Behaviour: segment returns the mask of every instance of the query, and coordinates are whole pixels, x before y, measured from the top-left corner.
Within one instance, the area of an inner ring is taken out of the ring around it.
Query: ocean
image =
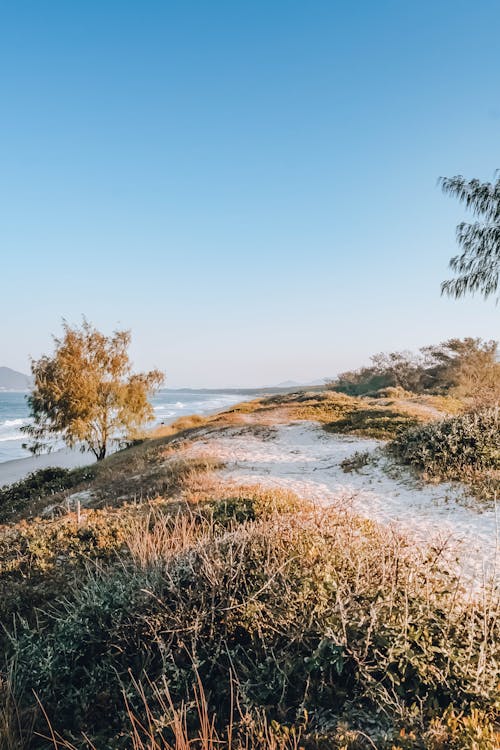
[[[171,422],[183,415],[198,414],[202,415],[229,407],[245,398],[244,392],[239,393],[220,391],[214,392],[187,390],[172,390],[164,389],[155,394],[151,399],[155,415],[155,420],[151,425]],[[22,447],[27,436],[22,433],[20,427],[29,423],[29,411],[26,401],[27,393],[17,392],[0,391],[0,463],[15,459],[30,457],[30,452]]]

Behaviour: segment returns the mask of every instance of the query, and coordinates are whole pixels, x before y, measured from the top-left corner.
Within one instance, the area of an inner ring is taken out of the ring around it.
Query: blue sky
[[[167,373],[168,385],[244,385],[319,378],[365,362],[372,352],[416,347],[454,336],[499,337],[500,307],[477,298],[458,302],[440,297],[439,286],[455,249],[454,228],[465,215],[462,207],[440,193],[436,178],[460,173],[489,180],[500,165],[500,3],[492,1],[356,2],[200,2],[22,0],[0,5],[0,181],[1,315],[0,363],[27,371],[28,358],[49,350],[62,316],[77,323],[82,313],[106,332],[120,326],[133,329],[133,359],[139,368],[158,366]]]

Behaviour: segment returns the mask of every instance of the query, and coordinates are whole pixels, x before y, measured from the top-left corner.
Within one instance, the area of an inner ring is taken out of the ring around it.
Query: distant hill
[[[318,386],[322,386],[325,382],[325,378],[310,381],[300,382],[289,380],[281,382],[276,385],[269,387],[280,388],[291,388],[295,387]]]
[[[31,377],[7,367],[0,367],[0,390],[27,390],[31,388],[32,381]]]

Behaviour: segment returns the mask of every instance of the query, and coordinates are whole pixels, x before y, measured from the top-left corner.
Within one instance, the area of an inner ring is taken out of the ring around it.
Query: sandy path
[[[499,576],[500,558],[497,564],[498,536],[496,508],[479,506],[460,485],[423,483],[416,480],[403,468],[394,466],[383,454],[381,441],[325,433],[316,423],[297,422],[261,431],[230,429],[210,435],[192,444],[188,450],[191,455],[209,454],[227,463],[224,475],[228,480],[240,484],[257,483],[285,487],[320,505],[342,504],[360,515],[405,530],[418,540],[440,545],[447,540],[449,560],[456,560],[467,577],[472,576],[479,582],[485,573]],[[351,456],[357,451],[369,451],[374,460],[357,472],[344,473],[340,465],[342,460]]]

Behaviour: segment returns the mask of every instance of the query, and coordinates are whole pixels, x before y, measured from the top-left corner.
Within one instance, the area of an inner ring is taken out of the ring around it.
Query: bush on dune
[[[88,573],[71,596],[50,606],[35,623],[19,622],[11,643],[22,704],[33,700],[27,685],[36,691],[56,729],[79,746],[82,730],[100,747],[131,746],[130,714],[137,717],[156,740],[142,746],[163,749],[172,741],[172,709],[185,714],[186,729],[193,738],[201,727],[192,686],[202,682],[208,715],[222,739],[231,720],[235,698],[244,715],[285,727],[307,724],[305,737],[310,747],[364,747],[362,736],[370,735],[379,747],[431,747],[431,733],[448,731],[448,716],[469,716],[471,704],[480,712],[481,732],[495,732],[490,721],[500,709],[497,690],[499,622],[495,615],[497,602],[485,599],[480,607],[457,596],[457,583],[438,567],[435,551],[426,556],[400,537],[390,538],[373,524],[331,512],[318,515],[309,512],[301,516],[287,513],[228,526],[203,517],[188,522],[183,514],[168,520],[162,516],[138,529],[130,560]],[[145,700],[154,721],[148,725],[144,711]],[[245,722],[236,728],[245,734]],[[339,738],[349,735],[351,744]]]
[[[95,469],[91,466],[69,470],[57,467],[50,467],[38,470],[30,474],[24,479],[4,487],[0,488],[0,523],[3,523],[29,508],[33,508],[36,501],[75,487],[83,482],[87,482],[95,476]]]
[[[394,440],[390,446],[391,452],[405,463],[413,466],[429,477],[441,479],[467,479],[479,473],[496,472],[500,471],[500,411],[496,408],[465,414],[421,426],[403,433]]]

